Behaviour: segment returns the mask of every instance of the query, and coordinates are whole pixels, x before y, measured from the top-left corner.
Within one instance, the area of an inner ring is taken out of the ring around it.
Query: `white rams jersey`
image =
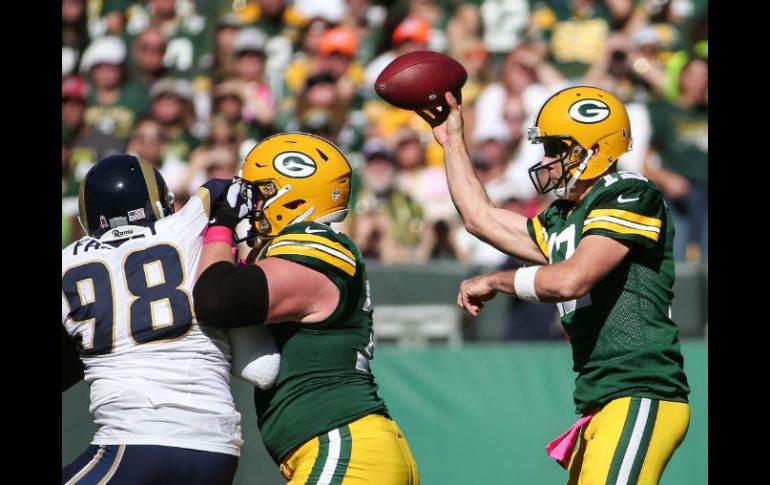
[[[62,250],[62,318],[67,331],[78,342],[85,369],[85,380],[90,385],[91,413],[99,428],[92,443],[98,445],[134,444],[171,446],[239,456],[242,443],[240,417],[235,408],[229,385],[229,347],[223,335],[201,330],[195,319],[191,295],[209,216],[209,193],[203,187],[179,212],[155,222],[154,227],[126,226],[108,231],[101,239],[85,237]],[[131,238],[117,246],[105,240],[124,237],[130,234]]]

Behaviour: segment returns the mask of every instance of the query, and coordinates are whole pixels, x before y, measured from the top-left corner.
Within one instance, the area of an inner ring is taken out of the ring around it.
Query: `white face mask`
[[[539,137],[539,129],[535,127],[528,130],[528,136],[531,143],[536,144],[543,144],[546,158],[555,159],[545,164],[541,161],[529,168],[529,176],[538,193],[545,194],[551,191],[560,199],[567,199],[575,184],[585,170],[590,159],[593,155],[593,150],[584,151],[574,138],[565,136],[553,137]],[[561,165],[561,177],[555,181],[551,178],[551,170],[556,163]],[[580,160],[578,167],[573,172],[567,167],[571,167]]]
[[[585,170],[588,164],[589,159],[593,156],[593,150],[588,150],[585,156],[576,170],[574,174],[568,174],[566,182],[562,187],[556,188],[554,190],[554,194],[560,199],[568,199],[572,189],[577,181]]]

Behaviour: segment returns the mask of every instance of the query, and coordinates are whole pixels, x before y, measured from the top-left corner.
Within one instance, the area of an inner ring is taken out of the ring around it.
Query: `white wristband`
[[[540,303],[540,302],[535,291],[535,275],[540,268],[540,264],[535,266],[523,267],[516,270],[513,283],[515,294],[519,299],[533,303]]]

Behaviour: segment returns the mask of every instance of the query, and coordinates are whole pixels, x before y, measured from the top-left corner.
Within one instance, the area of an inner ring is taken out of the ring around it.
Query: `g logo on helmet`
[[[610,115],[610,109],[608,105],[602,101],[595,99],[586,99],[575,102],[569,109],[569,115],[576,121],[582,123],[591,124],[603,121]]]
[[[315,161],[306,154],[298,152],[284,152],[275,157],[273,161],[273,165],[276,170],[287,177],[296,178],[306,178],[314,174],[317,168]]]

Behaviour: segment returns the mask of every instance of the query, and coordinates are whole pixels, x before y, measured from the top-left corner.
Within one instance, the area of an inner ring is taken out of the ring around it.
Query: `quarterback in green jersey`
[[[420,484],[417,467],[406,440],[379,394],[369,363],[373,356],[372,305],[364,260],[357,246],[346,236],[333,230],[328,223],[341,221],[347,214],[352,170],[344,154],[335,145],[320,137],[303,133],[288,133],[265,138],[247,155],[240,178],[232,183],[223,208],[213,217],[204,243],[194,295],[196,316],[205,325],[227,328],[269,324],[282,357],[274,386],[254,389],[259,428],[266,448],[290,484],[403,485]],[[246,214],[249,218],[248,239],[253,247],[244,265],[236,267],[233,260],[233,229]]]
[[[616,160],[631,147],[631,129],[625,106],[613,95],[595,87],[579,86],[559,91],[545,102],[528,134],[530,142],[544,145],[544,158],[528,170],[538,193],[554,192],[557,199],[544,211],[533,219],[493,206],[474,172],[463,138],[462,114],[454,97],[447,92],[445,108],[422,116],[434,126],[434,135],[444,149],[450,193],[468,231],[504,252],[536,264],[516,270],[495,272],[462,281],[457,304],[474,316],[500,291],[530,302],[556,303],[571,344],[576,380],[574,399],[580,418],[573,427],[548,445],[548,453],[569,471],[568,484],[657,484],[668,461],[683,440],[689,426],[688,383],[684,372],[677,327],[670,317],[674,272],[673,251],[674,227],[660,190],[640,174],[616,171]]]

